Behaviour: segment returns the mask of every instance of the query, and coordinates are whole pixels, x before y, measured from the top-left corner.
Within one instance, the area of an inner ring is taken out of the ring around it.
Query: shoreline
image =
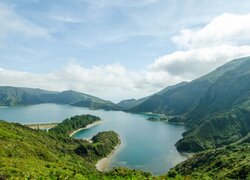
[[[115,147],[111,152],[110,154],[103,158],[97,161],[97,163],[95,165],[96,169],[101,172],[108,172],[106,171],[110,170],[110,164],[113,158],[119,151],[121,147],[121,141],[119,144],[115,146]]]
[[[70,134],[69,136],[71,137],[78,132],[82,130],[88,129],[94,126],[101,124],[103,121],[101,120],[97,121],[96,121],[91,124],[88,124],[86,127],[82,128],[76,130],[71,133]]]

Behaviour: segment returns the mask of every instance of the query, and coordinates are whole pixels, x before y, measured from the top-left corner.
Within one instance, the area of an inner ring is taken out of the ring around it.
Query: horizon
[[[0,0],[0,58],[0,86],[6,86],[36,88],[52,91],[59,91],[72,90],[88,94],[117,103],[122,100],[129,99],[138,99],[152,94],[166,87],[185,81],[189,82],[214,70],[220,66],[232,60],[250,55],[250,37],[249,33],[250,27],[249,23],[250,17],[250,4],[235,0],[229,2],[225,0],[220,1],[200,2],[189,0],[184,2],[176,0],[140,0],[135,2],[131,0],[123,1],[119,0],[113,1],[76,0],[62,0],[59,4],[53,1],[26,0],[21,2],[17,0],[10,1],[6,0]]]

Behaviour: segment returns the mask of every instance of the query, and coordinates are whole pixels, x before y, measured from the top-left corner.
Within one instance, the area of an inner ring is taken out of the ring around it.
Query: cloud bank
[[[250,36],[248,32],[250,31],[250,26],[248,22],[250,18],[250,14],[241,15],[231,14],[223,14],[213,19],[203,27],[192,29],[183,29],[176,35],[172,39],[173,43],[184,50],[174,52],[158,58],[152,63],[148,65],[148,68],[143,71],[131,71],[119,64],[112,64],[104,66],[93,66],[89,68],[76,64],[70,63],[61,69],[47,74],[37,74],[25,72],[21,72],[4,69],[0,69],[0,84],[5,85],[35,87],[51,90],[64,90],[71,89],[94,95],[106,99],[116,101],[128,98],[137,98],[145,96],[155,92],[167,86],[186,80],[191,80],[207,73],[221,65],[233,59],[250,55],[250,45],[249,47]],[[27,26],[22,30],[28,34],[34,26]],[[8,11],[3,13],[9,18],[16,15],[8,15]],[[22,23],[13,23],[19,26],[22,27]],[[6,30],[11,25],[6,26]],[[34,28],[39,32],[41,30]]]

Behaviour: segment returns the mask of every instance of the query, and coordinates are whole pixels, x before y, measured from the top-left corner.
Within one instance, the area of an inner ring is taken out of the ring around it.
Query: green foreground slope
[[[232,179],[240,179],[249,178],[250,150],[249,137],[236,144],[223,148],[207,151],[196,155],[177,166],[165,175],[153,177],[150,173],[124,168],[117,168],[105,173],[98,172],[95,167],[95,163],[100,159],[108,155],[119,142],[118,136],[114,131],[102,132],[92,138],[93,144],[83,140],[75,139],[68,137],[58,136],[44,131],[31,129],[22,125],[13,123],[8,123],[0,120],[0,178],[15,179],[21,178],[26,179],[112,179],[181,179],[221,179],[225,178]]]
[[[65,137],[40,130],[35,130],[19,124],[14,123],[10,123],[0,120],[0,179],[17,179],[21,178],[26,179],[92,179],[129,179],[133,178],[140,179],[145,179],[152,176],[150,174],[135,170],[131,170],[123,168],[116,169],[106,174],[98,172],[95,167],[95,163],[100,159],[108,155],[120,141],[117,134],[113,131],[101,132],[92,138],[93,143],[89,143],[88,141],[78,139],[74,139],[66,136]]]
[[[86,141],[69,138],[64,138],[50,134],[44,131],[34,130],[18,124],[8,123],[0,120],[0,142],[1,146],[0,151],[0,174],[8,178],[20,177],[33,178],[41,177],[48,178],[80,178],[96,176],[96,177],[100,176],[94,166],[95,162],[99,159],[109,154],[112,150],[119,142],[117,134],[111,131],[96,135],[102,137],[92,144]],[[78,151],[83,148],[87,151]],[[105,139],[105,144],[101,142]]]
[[[237,143],[225,147],[211,150],[196,154],[191,158],[173,168],[168,174],[169,176],[176,177],[181,175],[191,179],[250,179],[250,135],[244,142]]]

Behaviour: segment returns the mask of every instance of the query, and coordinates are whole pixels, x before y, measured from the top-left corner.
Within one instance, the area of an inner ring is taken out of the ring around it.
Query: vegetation
[[[195,152],[204,150],[209,149],[221,147],[237,141],[245,137],[250,131],[250,105],[246,104],[229,112],[228,112],[213,116],[204,121],[197,126],[191,129],[184,133],[184,138],[177,142],[176,146],[179,151],[191,152]]]
[[[240,64],[236,67],[225,73],[216,81],[212,84],[195,108],[186,115],[185,125],[190,129],[182,135],[185,136],[176,145],[178,150],[195,152],[213,148],[221,147],[245,137],[250,130],[250,85],[249,81],[250,77],[250,60],[243,61],[240,59]]]
[[[250,179],[250,140],[248,137],[248,142],[242,142],[235,144],[229,145],[225,147],[211,150],[196,154],[191,158],[178,165],[172,169],[168,172],[167,177],[171,177],[176,178],[179,176],[183,176],[189,179],[246,179]]]
[[[171,118],[167,121],[170,123],[177,124],[184,124],[185,118],[182,116],[175,116]]]
[[[67,119],[66,119],[61,123],[60,123],[56,126],[50,129],[49,130],[50,133],[58,135],[67,136],[67,135],[69,136],[72,132],[81,128],[83,128],[90,124],[94,123],[94,122],[102,120],[99,117],[91,115],[78,115]]]
[[[80,140],[67,137],[57,136],[48,132],[39,130],[34,130],[19,124],[9,123],[0,120],[0,175],[8,179],[22,178],[33,179],[41,178],[50,179],[99,179],[111,176],[111,174],[107,175],[99,173],[95,168],[94,164],[101,158],[108,155],[119,142],[118,136],[114,131],[103,132],[93,137],[93,143],[90,143],[84,140]]]

